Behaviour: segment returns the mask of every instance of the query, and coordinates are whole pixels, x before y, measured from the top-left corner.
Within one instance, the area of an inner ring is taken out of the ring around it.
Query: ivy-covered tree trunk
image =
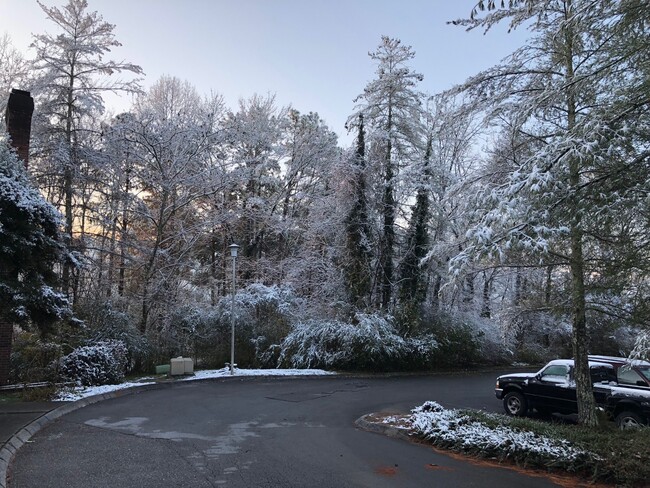
[[[387,146],[385,166],[384,191],[382,203],[383,205],[383,235],[380,252],[381,282],[381,304],[382,308],[387,309],[390,305],[392,296],[393,276],[393,257],[395,241],[395,221],[396,205],[394,193],[394,172],[391,158],[392,146],[389,138]]]
[[[422,75],[414,72],[406,65],[415,54],[409,46],[402,46],[400,40],[383,36],[378,51],[369,53],[372,59],[377,61],[377,78],[369,83],[362,94],[355,101],[363,100],[355,117],[359,114],[364,114],[370,140],[369,163],[378,177],[375,182],[376,193],[373,208],[378,208],[379,240],[377,254],[376,279],[373,288],[375,305],[387,310],[392,307],[395,276],[396,220],[404,202],[397,196],[397,190],[402,184],[400,170],[412,162],[422,129],[421,120],[421,107],[423,95],[415,89],[418,82],[422,81]]]
[[[354,174],[352,178],[353,188],[353,199],[352,206],[346,220],[346,247],[347,247],[344,273],[349,296],[352,304],[358,308],[365,308],[368,304],[371,291],[371,275],[370,266],[371,260],[370,237],[370,230],[368,220],[368,215],[365,174],[366,170],[365,157],[365,132],[362,115],[360,115],[357,142],[353,167]]]
[[[413,326],[416,322],[417,310],[426,297],[428,285],[426,273],[420,265],[427,253],[429,240],[428,229],[428,223],[430,218],[429,189],[430,171],[429,167],[432,148],[432,137],[429,136],[423,163],[422,179],[417,190],[416,200],[412,213],[407,238],[406,253],[401,264],[400,282],[399,289],[400,304],[403,309],[409,310],[407,319],[409,323],[407,333],[412,332]]]

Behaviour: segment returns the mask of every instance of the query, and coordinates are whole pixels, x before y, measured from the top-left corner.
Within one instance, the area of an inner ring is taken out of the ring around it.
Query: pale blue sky
[[[279,105],[291,104],[301,112],[316,111],[346,144],[349,140],[343,126],[354,105],[352,101],[373,77],[375,68],[367,55],[377,47],[382,34],[399,38],[417,53],[411,67],[425,76],[420,89],[433,95],[492,65],[521,45],[528,33],[522,30],[507,34],[507,25],[499,26],[486,35],[477,31],[468,33],[461,27],[447,25],[446,21],[469,15],[476,0],[88,0],[90,10],[98,10],[106,21],[116,25],[114,33],[123,46],[115,50],[113,58],[140,64],[146,73],[145,87],[149,86],[165,73],[190,81],[202,93],[216,92],[223,95],[228,106],[234,109],[239,98],[258,94],[275,93]],[[16,47],[27,52],[32,33],[55,32],[54,24],[47,21],[35,0],[0,0],[0,34],[8,33]],[[48,6],[62,6],[65,0],[42,0]],[[110,100],[116,110],[124,109],[129,103]]]

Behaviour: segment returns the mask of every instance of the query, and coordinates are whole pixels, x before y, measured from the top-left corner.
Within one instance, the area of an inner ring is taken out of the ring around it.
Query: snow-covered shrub
[[[131,371],[136,362],[145,360],[151,352],[147,339],[143,337],[138,328],[136,319],[123,309],[127,308],[118,302],[110,301],[88,301],[77,305],[76,312],[77,317],[82,320],[84,325],[82,339],[84,343],[93,344],[104,341],[120,341],[127,348],[127,372]]]
[[[568,357],[572,356],[571,345],[571,324],[568,318],[536,310],[523,310],[513,308],[496,317],[497,321],[502,324],[504,344],[508,345],[515,360],[520,362],[541,364],[558,357]]]
[[[93,386],[120,383],[124,378],[127,360],[127,349],[122,341],[102,341],[97,344],[79,347],[61,359],[59,365],[59,372],[62,380],[73,382],[79,386]]]
[[[234,310],[236,362],[239,367],[255,367],[273,365],[278,357],[272,345],[279,344],[288,333],[297,303],[297,299],[291,288],[283,286],[266,286],[257,282],[237,291],[235,298]],[[230,360],[230,350],[232,315],[232,295],[225,295],[213,306],[187,305],[176,309],[169,318],[169,326],[158,332],[156,356],[161,360],[180,355],[190,355],[196,358],[198,367],[221,367]]]
[[[229,353],[230,343],[230,323],[223,315],[223,311],[218,307],[212,307],[189,305],[178,308],[172,315],[169,328],[159,339],[157,354],[161,363],[179,355],[188,356],[194,356],[197,361],[197,366],[210,367],[222,367]]]
[[[277,359],[277,346],[291,330],[291,325],[298,307],[299,301],[291,287],[274,285],[268,286],[258,283],[252,283],[235,295],[235,316],[237,347],[237,362],[240,367],[247,366],[259,367],[274,364]],[[229,331],[231,314],[231,297],[225,297],[216,305],[224,322],[226,323]]]
[[[332,320],[328,321],[313,320],[298,323],[281,344],[280,349],[279,365],[297,368],[316,368],[350,370],[399,370],[411,367],[415,364],[420,364],[433,356],[438,343],[431,337],[405,339],[398,334],[391,318],[373,314],[359,314],[355,316],[355,324]]]
[[[568,441],[549,438],[535,433],[518,429],[505,425],[488,425],[457,410],[447,410],[437,403],[430,401],[412,410],[412,414],[408,421],[412,429],[421,436],[431,441],[435,446],[489,458],[510,459],[521,465],[532,464],[538,466],[552,466],[574,471],[587,465],[595,466],[603,462],[596,454],[580,448]],[[491,414],[482,414],[488,418]]]
[[[477,349],[477,362],[493,364],[502,364],[511,360],[511,352],[504,347],[502,333],[500,327],[491,319],[481,316],[475,312],[473,313],[458,314],[457,318],[457,322],[461,328],[472,336],[473,342]]]
[[[589,350],[593,354],[616,356],[627,356],[635,346],[635,342],[638,337],[639,329],[630,326],[624,321],[617,317],[613,317],[606,314],[595,312],[587,313],[588,340]]]

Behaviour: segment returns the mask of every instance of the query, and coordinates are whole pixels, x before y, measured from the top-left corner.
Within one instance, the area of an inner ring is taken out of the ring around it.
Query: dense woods
[[[650,3],[646,0],[551,0],[478,3],[470,18],[454,21],[461,28],[488,30],[499,21],[530,32],[529,41],[501,63],[438,95],[419,91],[423,76],[410,66],[417,50],[395,38],[383,37],[370,56],[377,70],[356,99],[346,127],[355,137],[351,148],[341,147],[334,132],[317,115],[278,105],[272,95],[253,95],[228,108],[219,95],[203,96],[187,81],[165,75],[144,92],[138,64],[110,61],[111,49],[119,44],[110,25],[83,0],[70,0],[63,8],[41,6],[57,35],[35,35],[30,53],[17,53],[6,36],[0,43],[0,86],[3,111],[10,88],[30,90],[35,100],[30,162],[26,171],[4,147],[0,152],[0,263],[11,262],[18,249],[32,248],[28,237],[19,242],[8,222],[17,184],[36,205],[23,207],[55,221],[39,271],[51,279],[50,297],[61,307],[43,320],[21,311],[20,291],[0,274],[1,319],[15,324],[12,381],[56,378],[58,359],[84,347],[117,343],[126,370],[146,370],[179,354],[195,356],[199,366],[221,367],[229,357],[231,243],[240,244],[235,315],[239,367],[287,366],[382,370],[420,370],[517,360],[540,362],[554,356],[574,357],[587,384],[586,354],[647,354],[650,256]],[[102,96],[106,91],[135,93],[130,111],[107,117]],[[582,422],[594,423],[588,390],[582,389]],[[10,271],[22,283],[34,274],[28,268]],[[360,56],[371,46],[357,46]]]

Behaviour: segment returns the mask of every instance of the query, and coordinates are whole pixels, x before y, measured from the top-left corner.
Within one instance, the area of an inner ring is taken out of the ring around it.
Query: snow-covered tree
[[[0,114],[4,115],[9,94],[12,88],[17,89],[26,89],[29,69],[27,60],[24,57],[12,44],[9,36],[6,34],[0,38]],[[0,128],[4,129],[5,120],[3,115],[0,119]]]
[[[355,124],[359,115],[363,115],[367,134],[366,143],[370,145],[370,150],[366,152],[368,164],[372,171],[381,175],[376,187],[382,198],[377,204],[381,218],[381,236],[377,252],[379,272],[379,301],[382,307],[389,307],[392,302],[392,296],[395,279],[394,266],[396,239],[396,222],[400,204],[396,194],[398,189],[400,169],[408,164],[413,158],[414,147],[417,147],[421,134],[421,115],[422,94],[416,90],[418,83],[423,79],[422,75],[413,71],[407,64],[416,55],[411,47],[403,45],[400,40],[383,36],[380,44],[376,51],[369,53],[371,59],[377,63],[376,78],[368,83],[363,93],[356,98],[356,112],[349,118],[351,125]]]
[[[152,309],[158,308],[160,321],[168,317],[189,274],[196,244],[205,230],[203,216],[197,210],[199,202],[215,191],[212,185],[212,167],[207,163],[217,132],[217,123],[220,117],[219,106],[204,102],[191,84],[172,77],[162,77],[137,104],[135,115],[125,130],[133,155],[131,193],[136,197],[131,208],[130,230],[134,235],[139,270],[137,274],[139,278],[137,289],[141,305],[140,331],[144,334],[149,328]]]
[[[83,131],[88,129],[88,122],[103,112],[104,108],[102,94],[108,91],[115,92],[121,91],[132,92],[139,90],[137,80],[126,81],[111,76],[122,73],[141,74],[143,70],[137,65],[104,59],[112,49],[120,45],[113,35],[114,26],[108,23],[96,12],[89,12],[87,0],[71,0],[62,8],[48,7],[38,2],[48,20],[55,24],[59,32],[55,34],[35,34],[32,46],[36,52],[33,68],[37,74],[33,89],[37,102],[35,131],[40,135],[40,172],[56,179],[57,192],[60,196],[64,215],[64,232],[71,245],[75,226],[75,206],[79,205],[76,186],[83,150]],[[70,282],[70,267],[63,266],[63,286],[67,293]]]
[[[278,108],[272,95],[266,97],[255,95],[247,100],[240,100],[238,112],[228,112],[224,125],[227,143],[227,157],[232,163],[233,193],[238,205],[237,214],[239,219],[234,234],[242,246],[242,272],[245,280],[265,281],[272,267],[265,263],[269,250],[273,248],[273,230],[279,220],[282,211],[280,205],[276,205],[276,197],[282,187],[281,172],[281,162],[285,157],[284,148],[281,143],[281,136],[286,122],[287,108]]]
[[[534,149],[524,153],[516,168],[511,168],[500,183],[485,188],[481,221],[469,232],[465,250],[453,260],[458,270],[469,257],[483,256],[504,261],[514,252],[527,254],[533,263],[545,267],[557,265],[569,285],[567,311],[572,317],[577,390],[580,421],[589,426],[597,422],[587,363],[587,311],[599,307],[596,290],[604,272],[611,266],[624,266],[633,276],[648,275],[648,260],[644,252],[637,254],[634,266],[621,260],[632,248],[647,249],[647,207],[649,156],[647,134],[648,116],[647,81],[647,48],[648,22],[637,19],[640,12],[631,8],[643,2],[626,2],[579,0],[544,0],[537,2],[511,2],[510,8],[498,8],[490,1],[488,7],[494,10],[483,16],[456,22],[469,28],[481,27],[488,29],[501,20],[508,18],[513,28],[527,23],[534,34],[528,42],[500,64],[471,78],[457,90],[468,95],[493,123],[504,120],[504,113],[522,143]]]
[[[350,174],[351,200],[350,207],[345,221],[346,229],[346,246],[343,261],[343,271],[346,277],[345,281],[352,304],[361,309],[369,307],[372,288],[372,279],[371,275],[372,263],[372,243],[371,226],[369,221],[367,175],[367,168],[365,152],[365,130],[362,113],[356,126],[358,133]]]
[[[13,328],[16,323],[33,324],[46,333],[52,324],[70,314],[69,304],[65,297],[55,290],[56,278],[54,266],[61,265],[68,256],[61,242],[59,227],[61,223],[60,216],[56,209],[46,202],[29,181],[24,169],[24,165],[8,148],[5,140],[0,140],[0,384],[6,383],[8,376],[8,359],[11,348]]]

